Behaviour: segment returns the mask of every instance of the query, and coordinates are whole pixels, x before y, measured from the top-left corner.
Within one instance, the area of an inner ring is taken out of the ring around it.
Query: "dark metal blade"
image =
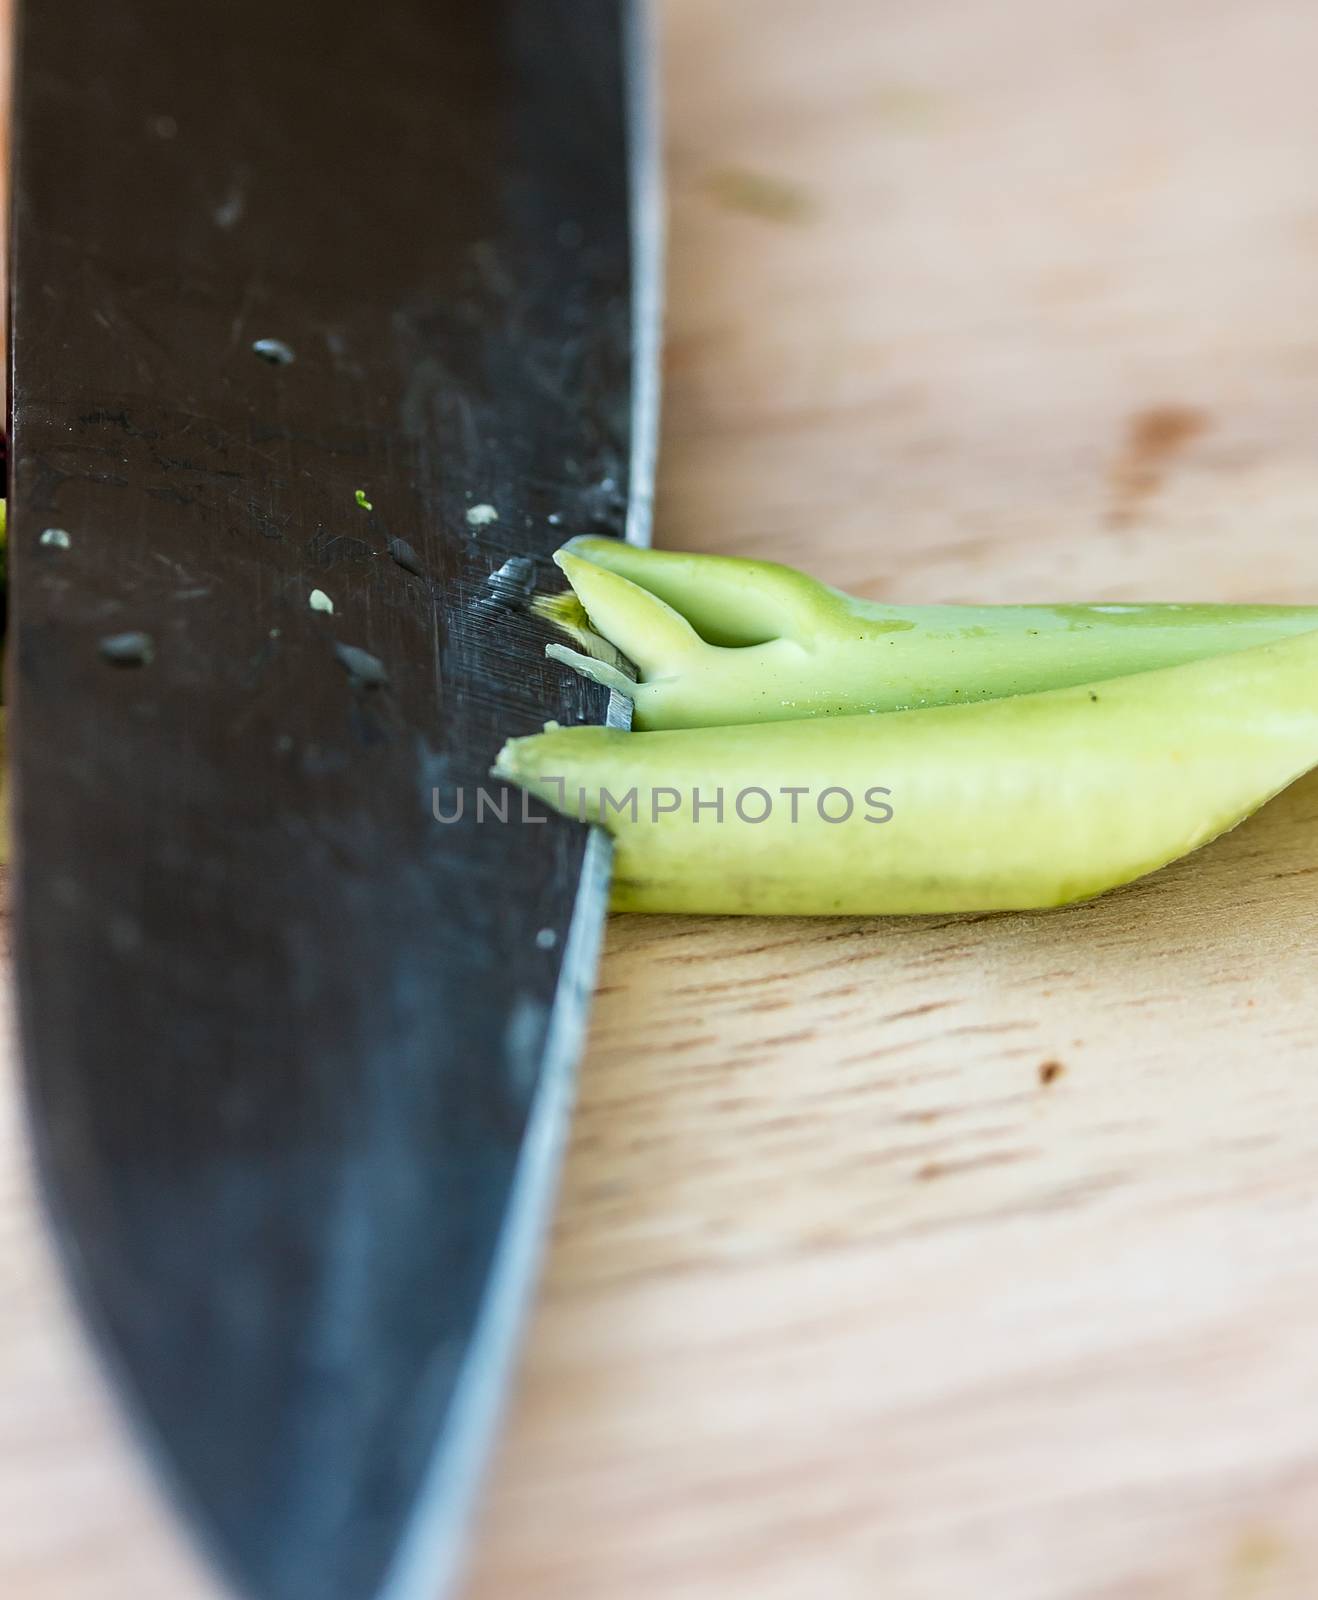
[[[501,740],[542,723],[602,718],[604,694],[543,660],[546,631],[521,605],[570,531],[645,532],[652,447],[656,241],[643,127],[627,91],[634,20],[621,0],[207,0],[27,0],[20,17],[12,242],[11,643],[19,987],[31,1109],[49,1195],[80,1297],[166,1475],[236,1583],[263,1600],[342,1600],[439,1592],[491,1422],[555,1162],[603,906],[607,860],[578,826],[476,818],[477,793]]]

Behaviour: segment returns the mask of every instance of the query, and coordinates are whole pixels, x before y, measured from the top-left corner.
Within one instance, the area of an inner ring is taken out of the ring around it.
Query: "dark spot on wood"
[[[1016,1164],[1026,1159],[1026,1153],[1018,1151],[997,1151],[960,1159],[928,1162],[918,1168],[915,1175],[918,1181],[926,1182],[985,1169]]]
[[[789,180],[759,172],[736,168],[725,168],[712,173],[707,181],[708,191],[715,200],[726,209],[777,223],[800,224],[809,220],[817,210],[813,198],[806,188]]]
[[[1049,1059],[1040,1064],[1038,1071],[1040,1084],[1045,1087],[1050,1086],[1063,1076],[1066,1069],[1060,1061],[1053,1059]]]
[[[1119,525],[1130,522],[1144,502],[1159,490],[1168,467],[1177,454],[1211,426],[1212,418],[1202,409],[1178,404],[1164,404],[1135,413],[1129,420],[1125,442],[1112,473],[1113,503],[1110,520]]]

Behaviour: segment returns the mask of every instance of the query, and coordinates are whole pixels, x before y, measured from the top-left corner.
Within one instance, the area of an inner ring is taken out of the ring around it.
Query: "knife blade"
[[[29,1112],[49,1209],[81,1308],[145,1443],[196,1534],[237,1588],[262,1600],[432,1596],[451,1580],[543,1232],[604,911],[608,858],[601,838],[553,818],[503,821],[486,769],[503,739],[544,722],[625,717],[594,688],[544,662],[545,629],[521,605],[567,534],[588,529],[647,539],[655,441],[660,226],[644,18],[624,0],[382,0],[368,9],[318,0],[230,0],[182,9],[168,0],[27,0],[19,15],[11,231],[10,695],[17,971]]]

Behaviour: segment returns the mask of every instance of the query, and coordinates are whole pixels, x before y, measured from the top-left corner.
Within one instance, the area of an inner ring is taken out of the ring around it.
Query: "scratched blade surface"
[[[546,631],[521,605],[564,536],[582,529],[645,537],[653,441],[656,233],[637,21],[619,0],[208,0],[27,0],[20,19],[12,240],[11,629],[8,677],[15,773],[18,970],[30,1112],[51,1208],[81,1303],[165,1479],[235,1586],[262,1600],[434,1599],[450,1575],[547,1207],[603,908],[607,857],[582,829],[555,819],[501,824],[488,768],[502,739],[558,721],[604,718],[605,695],[543,659]]]

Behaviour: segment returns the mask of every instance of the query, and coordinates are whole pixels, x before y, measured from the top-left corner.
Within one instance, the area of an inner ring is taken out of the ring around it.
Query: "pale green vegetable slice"
[[[733,727],[633,733],[579,725],[509,742],[499,756],[495,774],[523,786],[557,809],[604,825],[615,839],[614,906],[630,911],[757,914],[936,913],[1044,908],[1093,897],[1188,853],[1232,827],[1318,762],[1318,632],[1293,639],[1115,680],[969,705]],[[763,795],[773,802],[766,821],[745,820],[765,810]],[[793,822],[789,790],[799,789]],[[721,795],[723,821],[712,808]]]
[[[701,727],[966,703],[1109,679],[1235,651],[1318,629],[1318,607],[1128,604],[989,606],[889,606],[855,599],[786,567],[734,558],[642,550],[606,538],[574,539],[556,556],[576,594],[541,598],[536,608],[571,637],[576,648],[551,643],[549,654],[631,696],[637,729]],[[628,660],[639,670],[636,682],[624,670]]]

